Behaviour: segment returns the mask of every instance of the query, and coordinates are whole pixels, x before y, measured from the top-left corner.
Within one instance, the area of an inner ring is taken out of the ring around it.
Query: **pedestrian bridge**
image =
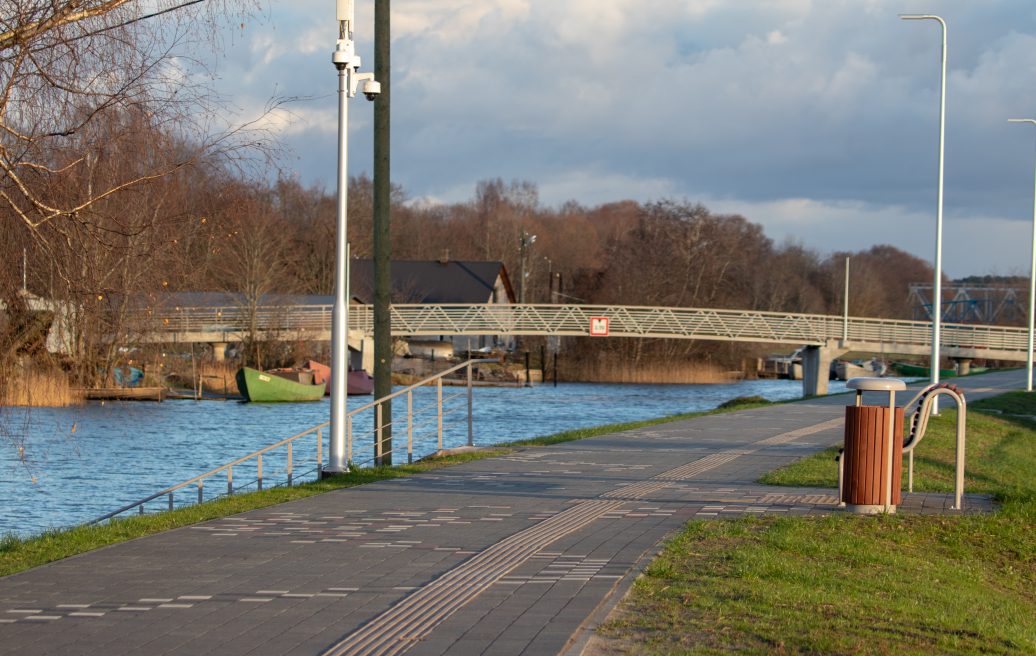
[[[804,361],[806,393],[826,394],[829,361],[850,350],[893,354],[930,355],[932,330],[930,322],[743,310],[605,305],[494,304],[444,305],[399,304],[391,306],[391,331],[394,336],[530,335],[668,338],[782,344],[806,347]],[[157,343],[174,342],[205,342],[217,345],[240,341],[253,332],[260,339],[330,340],[332,308],[329,304],[262,306],[251,312],[241,307],[182,307],[141,311],[137,317],[142,341]],[[1025,328],[967,324],[942,324],[941,355],[963,361],[975,358],[1026,361],[1027,332]],[[356,345],[373,332],[373,307],[353,304],[349,311],[350,345]]]

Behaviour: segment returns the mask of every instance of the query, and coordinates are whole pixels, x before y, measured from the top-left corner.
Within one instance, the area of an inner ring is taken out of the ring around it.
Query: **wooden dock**
[[[83,388],[72,391],[83,394],[85,400],[102,400],[163,401],[166,396],[166,387],[135,387],[133,388]]]

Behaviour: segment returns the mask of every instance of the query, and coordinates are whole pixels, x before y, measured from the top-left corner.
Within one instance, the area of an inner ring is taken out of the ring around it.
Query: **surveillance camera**
[[[343,70],[348,66],[350,59],[348,53],[339,46],[332,54],[332,62],[338,70]]]
[[[370,101],[374,101],[381,92],[381,87],[380,83],[374,80],[366,80],[363,85],[362,90],[366,98]]]

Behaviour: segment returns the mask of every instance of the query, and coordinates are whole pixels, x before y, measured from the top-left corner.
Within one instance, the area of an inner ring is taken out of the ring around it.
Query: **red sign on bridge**
[[[590,336],[609,336],[609,317],[596,316],[594,317],[590,317],[590,321],[589,332]]]

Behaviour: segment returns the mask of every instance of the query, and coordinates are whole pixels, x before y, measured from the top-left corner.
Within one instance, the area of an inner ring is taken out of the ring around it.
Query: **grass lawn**
[[[999,513],[983,516],[891,516],[863,517],[839,514],[821,518],[751,518],[729,521],[695,521],[667,544],[608,622],[599,629],[604,653],[712,654],[738,652],[768,654],[1036,654],[1036,425],[1029,417],[1036,415],[1036,395],[1014,393],[969,405],[965,490],[994,494],[1003,505]],[[952,491],[955,412],[945,411],[932,422],[915,455],[915,490]],[[837,472],[832,453],[823,453],[767,477],[765,483],[835,487]]]

